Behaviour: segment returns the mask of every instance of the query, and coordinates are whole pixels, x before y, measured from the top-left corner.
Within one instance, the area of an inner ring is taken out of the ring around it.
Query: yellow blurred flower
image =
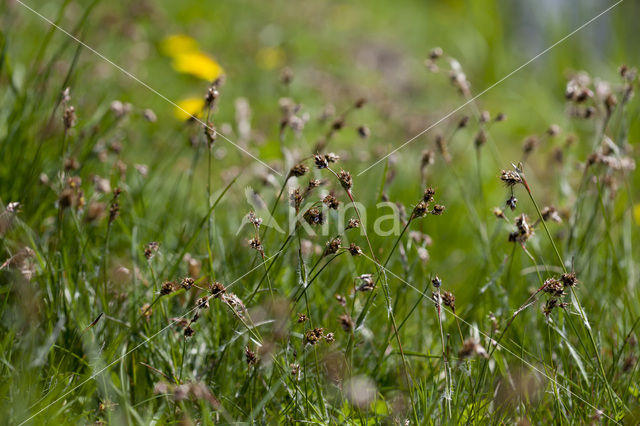
[[[638,203],[634,205],[633,210],[633,216],[637,225],[640,225],[640,203]]]
[[[160,46],[163,53],[168,56],[173,57],[186,53],[198,51],[198,44],[196,40],[186,35],[182,34],[177,34],[166,37],[162,42]]]
[[[217,62],[207,55],[201,52],[188,52],[174,56],[173,66],[176,71],[187,74],[209,81],[215,80],[223,74],[223,69]]]
[[[186,120],[194,116],[196,117],[200,115],[204,106],[204,98],[192,97],[178,101],[177,104],[178,106],[174,108],[174,116],[181,120]]]
[[[256,55],[256,61],[259,67],[268,70],[283,67],[285,60],[285,53],[283,49],[278,47],[266,47],[259,50]]]

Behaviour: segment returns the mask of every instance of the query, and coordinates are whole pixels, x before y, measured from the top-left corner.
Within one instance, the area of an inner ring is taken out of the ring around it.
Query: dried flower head
[[[253,249],[257,250],[257,251],[261,252],[263,251],[263,247],[259,237],[254,237],[248,241],[249,246]]]
[[[328,208],[336,210],[338,209],[340,203],[338,199],[334,196],[330,194],[323,199],[323,202]]]
[[[455,314],[455,297],[452,292],[446,291],[445,291],[441,293],[442,302],[444,305],[449,307],[454,314]]]
[[[486,351],[479,343],[476,339],[470,338],[465,340],[458,354],[459,357],[463,359],[468,358],[472,356],[480,356],[484,358],[488,358],[488,355]]]
[[[331,152],[324,155],[325,160],[329,163],[336,163],[340,158],[338,155],[332,152]]]
[[[340,324],[342,328],[345,332],[349,333],[353,330],[354,324],[353,320],[348,314],[344,314],[339,317]]]
[[[564,287],[573,287],[577,285],[578,284],[578,280],[575,272],[570,272],[572,273],[564,273],[562,274],[560,279]]]
[[[424,216],[429,212],[428,205],[425,201],[420,201],[415,207],[413,211],[413,217],[415,218],[419,218]]]
[[[363,292],[370,291],[374,289],[375,284],[372,278],[372,274],[368,273],[370,274],[363,274],[358,277],[360,281],[360,285],[357,287],[357,291],[361,291]]]
[[[350,218],[345,229],[347,230],[357,228],[361,227],[360,226],[360,222],[359,220],[354,218]]]
[[[323,254],[324,256],[334,254],[340,249],[341,242],[342,242],[340,237],[336,237],[328,242],[327,243]]]
[[[189,277],[185,277],[181,282],[180,286],[186,290],[188,290],[187,291],[191,289],[195,282],[195,281],[193,278]]]
[[[67,130],[75,126],[76,120],[76,116],[75,109],[73,106],[69,106],[64,110],[63,117],[63,122],[65,129],[66,130]]]
[[[432,187],[429,187],[425,189],[423,196],[423,201],[427,203],[434,201],[434,196],[436,192]]]
[[[195,334],[195,330],[190,326],[187,326],[184,330],[184,337],[186,338],[190,338]]]
[[[302,313],[298,313],[297,316],[297,322],[299,323],[303,323],[307,321],[308,320],[308,316],[306,314]]]
[[[289,196],[292,207],[294,207],[297,213],[301,205],[303,198],[301,193],[300,188],[296,188],[291,191],[291,192]]]
[[[547,206],[542,209],[541,214],[544,221],[552,221],[557,223],[561,223],[562,219],[559,214],[555,207],[551,206]]]
[[[314,156],[314,162],[315,164],[318,169],[323,169],[328,167],[328,162],[324,155],[323,156],[318,154]]]
[[[444,205],[436,204],[435,206],[434,204],[432,211],[430,212],[434,215],[438,216],[442,214],[445,210],[445,206]]]
[[[443,55],[443,49],[439,47],[436,47],[432,49],[429,54],[429,58],[432,60],[435,60],[439,58]]]
[[[322,212],[317,208],[311,208],[304,213],[304,218],[306,222],[312,225],[320,225],[324,223],[324,217]]]
[[[561,281],[555,278],[549,278],[544,282],[543,289],[544,292],[554,297],[560,297],[564,295],[564,286]]]
[[[361,248],[357,245],[355,243],[351,243],[348,249],[349,253],[353,256],[358,256],[362,254],[363,253]]]
[[[522,180],[520,176],[517,172],[509,170],[502,170],[500,178],[507,186],[514,186],[520,183],[522,183]]]
[[[205,296],[204,296],[196,300],[196,307],[199,309],[208,309],[209,307],[209,298]]]
[[[534,228],[529,224],[529,220],[526,214],[524,213],[515,218],[516,231],[511,233],[508,239],[513,242],[517,242],[523,245],[534,233]]]
[[[292,167],[289,173],[290,176],[300,177],[305,175],[305,174],[309,172],[309,168],[304,164],[303,163],[299,163]]]
[[[498,207],[495,207],[492,212],[493,212],[494,216],[499,219],[506,219],[505,215],[503,211],[503,210]]]
[[[213,298],[219,298],[226,293],[226,289],[224,285],[217,281],[209,285],[209,290]]]
[[[247,217],[250,223],[251,223],[257,228],[259,228],[263,221],[263,219],[256,216],[254,212],[253,211],[248,213]]]
[[[346,306],[346,301],[345,297],[339,294],[336,294],[335,297],[336,301],[342,306]]]
[[[360,137],[364,139],[368,138],[370,135],[370,130],[367,126],[361,125],[357,128],[357,132]]]
[[[349,172],[347,171],[341,170],[338,174],[338,179],[345,190],[350,191],[352,187],[352,178]]]
[[[311,329],[306,332],[304,338],[304,342],[309,344],[314,345],[320,340],[324,337],[324,332],[323,328],[313,328],[315,329]]]
[[[480,129],[476,135],[474,139],[474,143],[476,148],[479,148],[486,144],[487,138],[487,134],[485,130],[484,129]]]
[[[330,344],[334,342],[335,341],[335,337],[333,332],[330,332],[326,334],[324,338],[326,342]]]
[[[436,288],[440,288],[442,284],[442,280],[436,275],[431,281],[432,285]]]
[[[167,281],[163,283],[161,287],[160,294],[162,296],[170,294],[174,292],[176,288],[175,283],[171,281]]]
[[[506,206],[510,208],[513,212],[516,209],[518,200],[517,199],[515,196],[511,195],[507,200],[506,202]]]
[[[256,365],[258,362],[257,356],[254,351],[252,351],[248,345],[245,349],[245,358],[248,366]]]

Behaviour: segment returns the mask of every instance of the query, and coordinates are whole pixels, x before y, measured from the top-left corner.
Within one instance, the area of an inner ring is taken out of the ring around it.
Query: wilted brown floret
[[[211,294],[214,298],[219,298],[224,294],[226,293],[226,289],[224,285],[219,282],[216,281],[210,285],[209,290]]]
[[[167,281],[162,284],[160,292],[160,295],[167,295],[173,293],[175,290],[175,283],[171,281]]]
[[[329,343],[329,344],[334,342],[335,341],[335,337],[333,332],[330,332],[325,335],[325,342]]]
[[[74,106],[70,106],[65,109],[65,110],[63,114],[63,121],[65,129],[66,130],[70,129],[71,127],[75,126],[76,120],[76,115]]]
[[[513,186],[522,182],[522,180],[519,174],[514,171],[508,170],[507,171],[503,170],[501,173],[500,179],[508,186]]]
[[[358,219],[352,218],[348,221],[346,228],[347,230],[350,229],[359,228],[360,224],[360,222]]]
[[[535,149],[539,142],[536,136],[530,136],[525,139],[525,140],[523,144],[523,151],[525,154],[529,154]]]
[[[445,210],[445,206],[437,204],[433,206],[433,210],[430,212],[434,215],[441,215]]]
[[[340,158],[338,155],[332,152],[331,152],[324,155],[325,160],[329,163],[336,163]]]
[[[314,162],[317,168],[319,169],[323,169],[328,167],[328,162],[325,156],[319,155],[315,155],[314,158]]]
[[[195,330],[190,326],[187,326],[184,330],[184,336],[185,338],[189,338],[193,336],[195,334]]]
[[[368,138],[370,135],[370,131],[368,127],[363,125],[362,125],[357,128],[357,132],[360,137],[364,139]]]
[[[428,206],[426,202],[422,201],[415,206],[415,207],[413,211],[413,217],[418,218],[425,216],[428,212]]]
[[[564,287],[561,281],[555,278],[548,278],[544,283],[543,291],[548,294],[555,297],[560,297],[564,295]]]
[[[202,309],[208,309],[209,307],[209,298],[205,296],[203,296],[196,301],[196,304],[197,308]]]
[[[254,225],[258,229],[261,225],[263,221],[262,218],[257,217],[255,213],[253,211],[248,213],[247,217],[250,223]]]
[[[436,275],[431,281],[433,286],[436,288],[440,288],[442,284],[442,280]]]
[[[459,352],[458,356],[463,359],[468,358],[472,356],[480,356],[484,358],[488,358],[488,355],[486,351],[479,343],[476,339],[470,338],[465,340],[462,347]]]
[[[339,200],[334,196],[330,194],[323,199],[323,203],[329,208],[332,209],[337,210],[339,206]]]
[[[354,324],[352,319],[348,314],[344,314],[339,317],[339,320],[342,328],[345,332],[350,333],[353,329]]]
[[[140,309],[141,316],[145,318],[146,319],[150,318],[153,312],[150,304],[149,303],[145,303]]]
[[[346,301],[345,297],[339,294],[336,294],[335,297],[338,303],[343,306],[346,306]]]
[[[349,191],[352,187],[352,178],[349,172],[342,170],[338,173],[338,179],[345,190]]]
[[[193,278],[189,277],[185,277],[181,282],[181,287],[188,291],[194,285],[195,281]]]
[[[325,249],[323,254],[326,256],[327,255],[334,254],[340,249],[341,241],[340,237],[336,237],[328,242]]]
[[[541,214],[544,221],[548,221],[550,220],[557,223],[561,223],[563,221],[562,220],[555,207],[551,206],[547,206],[542,209]]]
[[[208,122],[204,127],[204,132],[206,139],[208,148],[211,149],[213,146],[217,138],[217,132],[212,122]]]
[[[516,197],[512,195],[512,196],[509,197],[506,202],[506,206],[510,208],[513,212],[516,209],[518,200],[517,199]]]
[[[302,313],[298,313],[297,316],[297,322],[299,323],[303,323],[307,321],[308,320],[308,316],[306,314]]]
[[[493,209],[493,213],[496,218],[502,219],[506,219],[504,212],[500,208],[496,207]]]
[[[323,328],[314,328],[316,329],[311,329],[306,332],[305,335],[304,339],[305,343],[310,343],[308,344],[314,345],[321,339],[324,337],[324,332]]]
[[[429,56],[430,59],[435,60],[439,58],[443,55],[443,49],[439,47],[435,47],[430,51]]]
[[[310,171],[309,170],[309,169],[305,164],[301,163],[292,167],[289,173],[292,176],[299,177],[303,176]]]
[[[256,365],[258,361],[258,359],[254,351],[252,351],[248,345],[245,349],[245,355],[246,361],[249,366]]]
[[[358,256],[362,254],[363,253],[360,247],[355,244],[356,243],[351,243],[348,249],[350,254],[353,256]]]
[[[573,287],[577,285],[578,281],[575,272],[570,272],[572,273],[563,273],[561,276],[561,280],[562,284],[566,287]]]
[[[254,237],[248,241],[249,246],[253,249],[258,250],[256,251],[262,252],[263,250],[263,248],[260,240],[258,237]]]
[[[479,148],[485,144],[487,140],[487,135],[485,130],[481,129],[476,135],[474,141],[476,148]]]
[[[517,217],[515,221],[516,227],[516,231],[511,233],[508,239],[513,242],[518,242],[523,244],[534,234],[534,230],[532,226],[528,222],[528,217],[523,213]]]
[[[315,208],[312,208],[306,211],[304,215],[304,218],[306,222],[312,225],[316,225],[323,224],[324,220],[324,217],[322,213],[319,209]]]
[[[432,187],[429,187],[425,189],[423,196],[423,201],[427,203],[434,201],[434,198],[433,198],[436,192]]]
[[[441,295],[442,301],[444,305],[449,307],[455,315],[455,297],[452,293],[448,291],[444,291]]]
[[[290,194],[290,197],[291,205],[295,208],[296,212],[298,211],[302,202],[302,196],[301,192],[299,188],[295,188]]]
[[[357,291],[361,291],[364,292],[373,290],[373,289],[375,285],[372,278],[372,274],[363,274],[358,277],[361,282],[361,283],[359,287],[357,287]]]

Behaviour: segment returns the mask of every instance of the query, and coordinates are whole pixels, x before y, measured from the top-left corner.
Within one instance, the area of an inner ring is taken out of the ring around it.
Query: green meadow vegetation
[[[640,135],[638,3],[627,1],[464,1],[353,2],[105,0],[5,0],[0,6],[0,406],[2,424],[506,424],[638,424],[640,417],[638,370],[640,318],[640,178],[637,171]]]

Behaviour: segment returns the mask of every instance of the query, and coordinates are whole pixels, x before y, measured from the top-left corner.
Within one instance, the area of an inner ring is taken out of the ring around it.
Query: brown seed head
[[[522,180],[519,174],[514,171],[508,170],[502,170],[500,178],[507,186],[514,186],[517,184],[522,183]]]
[[[340,203],[338,199],[334,196],[330,194],[323,199],[323,202],[328,208],[336,210],[338,209]]]
[[[338,173],[338,178],[341,184],[345,190],[350,191],[352,187],[352,178],[349,172],[342,170]]]

